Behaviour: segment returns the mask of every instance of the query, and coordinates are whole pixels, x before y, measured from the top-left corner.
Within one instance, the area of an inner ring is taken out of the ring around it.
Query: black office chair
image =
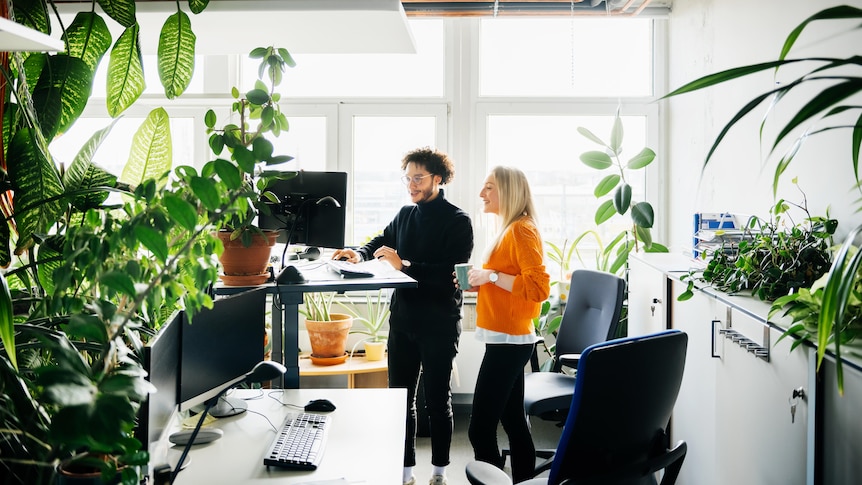
[[[563,367],[576,369],[581,354],[588,346],[616,338],[621,311],[625,296],[625,280],[613,274],[594,270],[580,269],[572,273],[569,292],[556,338],[553,365],[550,372],[538,372],[534,365],[533,372],[525,375],[525,410],[528,415],[562,423],[566,418],[574,389],[575,375],[563,372]],[[540,460],[536,467],[534,476],[550,468],[555,450],[539,449],[535,454]],[[504,459],[509,453],[509,449],[503,449]]]
[[[547,478],[535,478],[522,483],[532,485],[581,485],[592,484],[615,485],[654,484],[656,471],[664,470],[660,485],[673,485],[679,473],[687,450],[687,444],[682,440],[671,448],[667,428],[679,391],[684,369],[688,336],[679,330],[670,330],[648,335],[612,340],[591,346],[584,351],[580,360],[569,413]],[[488,463],[474,461],[467,465],[466,472],[469,482],[474,485],[511,485],[512,481],[505,472]]]

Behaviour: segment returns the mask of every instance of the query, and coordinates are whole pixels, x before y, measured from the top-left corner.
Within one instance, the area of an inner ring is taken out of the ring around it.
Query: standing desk
[[[273,360],[284,364],[287,368],[282,384],[283,388],[299,388],[299,329],[299,305],[303,303],[303,295],[307,292],[337,292],[375,290],[383,288],[410,288],[418,286],[418,281],[388,266],[388,271],[376,273],[376,277],[345,279],[328,269],[323,261],[314,261],[297,266],[307,281],[303,283],[286,285],[266,284],[268,293],[273,294],[272,330],[273,335],[272,356]],[[226,295],[238,293],[249,289],[250,287],[227,286],[219,283],[214,290],[217,295]]]
[[[177,476],[176,485],[218,484],[295,485],[343,478],[345,484],[370,485],[400,485],[402,481],[406,410],[406,389],[318,389],[250,390],[234,390],[229,396],[247,399],[248,411],[236,416],[218,419],[209,426],[221,429],[224,433],[220,439],[206,444],[194,445],[189,454],[190,462]],[[311,399],[327,398],[336,406],[320,466],[314,472],[263,466],[263,458],[275,434],[274,426],[279,427],[287,414],[302,411],[281,402],[302,406]],[[175,463],[183,448],[175,445],[169,452]]]

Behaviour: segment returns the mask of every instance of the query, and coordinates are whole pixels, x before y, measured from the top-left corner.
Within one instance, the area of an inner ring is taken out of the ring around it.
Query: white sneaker
[[[407,481],[402,484],[404,485],[415,485],[416,483],[416,481],[415,476],[411,476],[411,478]]]
[[[447,481],[445,476],[443,475],[434,475],[429,482],[429,485],[447,485]]]

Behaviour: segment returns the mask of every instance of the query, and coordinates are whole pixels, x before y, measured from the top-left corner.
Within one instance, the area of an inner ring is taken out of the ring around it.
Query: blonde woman
[[[468,274],[471,291],[477,291],[477,338],[485,343],[485,352],[476,381],[469,434],[475,458],[503,468],[504,461],[497,442],[497,426],[501,423],[507,435],[512,456],[512,475],[515,483],[531,478],[535,463],[535,449],[524,409],[524,367],[528,363],[537,339],[533,329],[532,319],[539,314],[541,303],[549,297],[550,283],[543,261],[543,247],[536,221],[536,215],[529,185],[523,171],[510,167],[495,167],[487,177],[480,193],[485,212],[498,215],[500,230],[486,252],[482,269],[471,269]]]

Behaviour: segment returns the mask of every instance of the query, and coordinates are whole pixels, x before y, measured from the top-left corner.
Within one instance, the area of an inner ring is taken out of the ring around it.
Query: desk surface
[[[194,446],[189,454],[191,460],[188,466],[179,473],[176,484],[194,485],[206,483],[299,485],[343,478],[346,484],[385,485],[401,485],[406,412],[406,389],[298,389],[272,390],[264,389],[262,397],[247,401],[250,410],[237,416],[217,420],[210,426],[222,429],[225,436],[213,442]],[[302,411],[292,406],[281,405],[281,402],[300,405],[317,398],[329,398],[336,406],[322,462],[316,471],[299,471],[263,466],[263,456],[275,435],[274,426],[280,426],[287,413]],[[245,398],[261,396],[260,390],[239,390],[231,393],[230,397]],[[273,423],[272,427],[263,416],[255,413],[262,413]],[[178,456],[182,447],[173,447]]]
[[[343,278],[329,269],[323,260],[300,263],[296,265],[307,281],[302,283],[277,285],[271,282],[263,285],[269,287],[269,293],[292,294],[301,294],[306,292],[325,291],[333,291],[337,292],[374,290],[382,288],[403,288],[418,287],[416,280],[380,261],[368,261],[358,265],[374,272],[375,276],[367,278]],[[216,287],[216,294],[229,294],[244,291],[249,288],[242,286],[229,286],[219,283]]]

